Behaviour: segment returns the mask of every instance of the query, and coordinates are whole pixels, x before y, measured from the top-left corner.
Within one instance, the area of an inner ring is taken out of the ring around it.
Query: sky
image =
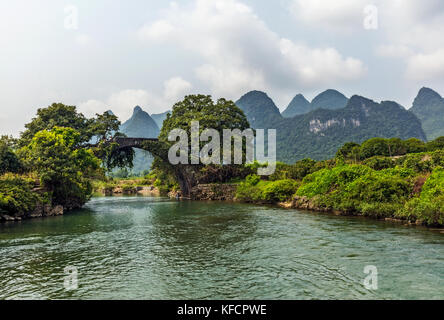
[[[30,121],[38,109],[57,102],[75,106],[88,117],[111,109],[123,121],[129,118],[136,104],[151,114],[168,110],[186,94],[201,93],[236,100],[250,90],[264,90],[283,111],[295,94],[302,93],[310,100],[319,93],[330,88],[337,89],[349,97],[358,94],[377,101],[394,100],[408,109],[421,86],[427,86],[444,95],[444,0],[334,0],[190,0],[186,1],[114,0],[18,0],[12,1],[0,0],[0,134],[18,135],[25,123]]]

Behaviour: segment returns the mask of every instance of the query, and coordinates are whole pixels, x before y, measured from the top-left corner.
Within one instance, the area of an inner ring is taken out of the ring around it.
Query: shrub
[[[295,193],[297,189],[297,185],[296,181],[288,179],[280,180],[268,183],[263,189],[262,194],[262,200],[269,202],[280,202],[285,201],[291,198],[291,196]]]
[[[305,177],[300,188],[297,190],[297,195],[311,197],[327,193],[340,186],[351,182],[361,176],[371,171],[369,167],[361,165],[349,165],[345,166],[341,166],[330,169],[323,169]]]
[[[427,143],[426,146],[426,147],[428,151],[443,150],[444,148],[444,136],[440,137],[439,137],[434,140]]]
[[[419,219],[430,225],[444,225],[444,168],[439,167],[434,170],[423,186],[420,196],[412,199],[406,203],[403,209],[398,212],[398,216],[412,220],[413,219]]]
[[[3,174],[9,172],[13,173],[17,173],[23,169],[21,161],[18,158],[11,148],[7,145],[5,141],[1,140],[0,141],[0,174]]]
[[[390,217],[395,215],[398,210],[402,207],[402,205],[398,203],[378,203],[380,202],[372,203],[365,203],[365,202],[360,205],[360,209],[359,211],[365,216],[369,216],[378,218],[385,217]]]
[[[418,173],[431,172],[433,167],[433,164],[431,160],[425,160],[423,159],[427,159],[428,155],[424,153],[419,153],[417,154],[410,154],[402,158],[403,163],[402,164],[404,168],[412,169]]]
[[[344,197],[357,200],[361,202],[372,203],[394,203],[399,202],[407,198],[411,192],[412,188],[411,184],[404,179],[395,176],[387,175],[386,173],[374,172],[360,177],[348,185],[345,190]]]
[[[387,157],[375,156],[364,161],[363,164],[366,165],[375,170],[380,170],[395,167],[395,163],[391,158]]]
[[[259,176],[255,174],[250,174],[252,175],[248,175],[245,180],[245,184],[249,186],[254,186],[258,184],[261,180],[260,176]]]
[[[0,213],[12,215],[19,213],[25,213],[33,210],[38,202],[43,202],[44,200],[42,196],[32,191],[33,180],[16,175],[11,174],[7,174],[0,177]]]

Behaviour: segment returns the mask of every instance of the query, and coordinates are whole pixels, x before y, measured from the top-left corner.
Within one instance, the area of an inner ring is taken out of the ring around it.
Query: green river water
[[[444,233],[419,227],[410,227],[362,218],[343,217],[262,206],[219,202],[176,201],[163,198],[137,197],[113,197],[109,198],[95,198],[82,209],[59,217],[31,220],[15,223],[0,224],[0,299],[346,299],[444,299]],[[378,289],[372,290],[364,287],[364,268],[369,265],[376,266]],[[67,290],[64,285],[66,267],[77,269],[77,289]]]

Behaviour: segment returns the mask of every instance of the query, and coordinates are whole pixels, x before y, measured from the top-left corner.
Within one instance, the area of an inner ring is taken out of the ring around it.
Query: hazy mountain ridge
[[[412,112],[421,120],[424,130],[427,136],[428,140],[432,140],[436,138],[444,135],[444,99],[435,91],[429,88],[424,87],[420,89],[414,101],[411,109],[408,109]]]
[[[265,93],[261,91],[250,91],[241,97],[236,103],[237,106],[241,108],[244,112],[252,128],[263,128],[271,122],[283,119],[278,108],[270,97]]]
[[[344,108],[347,104],[348,98],[340,92],[336,90],[332,89],[327,89],[319,94],[310,102],[301,94],[297,94],[292,100],[286,109],[282,112],[282,116],[286,118],[290,118],[298,115],[305,114],[311,111],[318,109],[326,109],[335,110]]]
[[[160,130],[158,126],[151,116],[146,112],[142,110],[141,106],[136,106],[130,119],[123,123],[120,128],[120,131],[129,137],[144,138],[157,138],[160,132]],[[135,149],[135,157],[133,162],[134,166],[131,171],[135,173],[140,173],[146,170],[150,169],[153,159],[152,155],[148,152],[140,149]]]
[[[252,95],[246,94],[236,103],[245,113],[253,128],[277,129],[277,150],[278,160],[291,163],[297,160],[308,157],[319,160],[326,159],[334,156],[336,150],[346,142],[354,141],[359,143],[373,137],[398,137],[404,139],[414,137],[422,140],[426,139],[421,123],[416,116],[395,102],[385,101],[378,103],[366,98],[355,95],[349,99],[345,107],[341,109],[316,109],[308,113],[288,118],[278,117],[274,110],[275,105],[266,94],[259,95],[256,93]],[[262,98],[262,102],[257,100]],[[248,107],[247,112],[244,108]]]
[[[160,130],[162,128],[163,124],[163,122],[166,118],[168,113],[171,113],[171,111],[167,111],[162,113],[156,114],[151,114],[151,117],[156,123]]]
[[[292,117],[310,112],[312,110],[310,102],[301,94],[297,94],[292,100],[285,110],[282,112],[282,116],[286,118],[290,118]]]

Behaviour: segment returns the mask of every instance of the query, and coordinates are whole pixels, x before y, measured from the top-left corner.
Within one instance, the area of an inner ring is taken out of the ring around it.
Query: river
[[[302,212],[295,210],[235,203],[178,201],[162,198],[140,197],[93,198],[83,209],[59,217],[31,220],[15,223],[0,224],[0,299],[428,299],[444,299],[444,234],[436,231],[361,218]],[[364,279],[372,275],[372,288],[364,286]],[[363,273],[366,266],[374,266],[370,274]],[[69,270],[77,271],[77,275],[64,273]]]

